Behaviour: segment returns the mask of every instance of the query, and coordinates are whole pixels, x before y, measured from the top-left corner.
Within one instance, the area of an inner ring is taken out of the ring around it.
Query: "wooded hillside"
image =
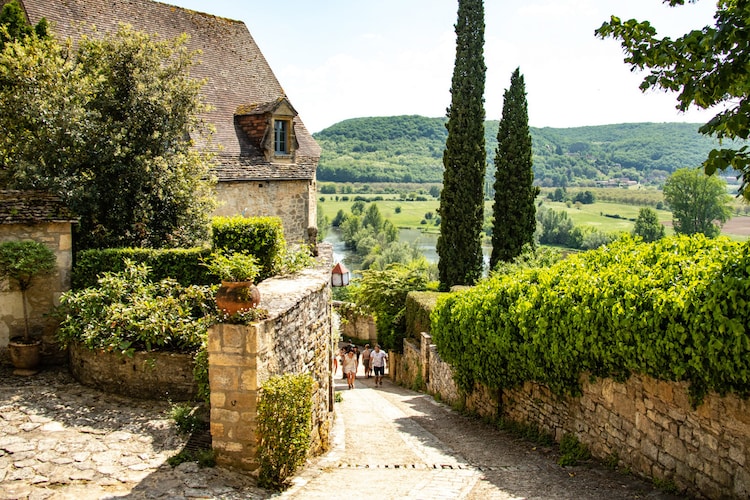
[[[591,186],[596,182],[626,178],[646,184],[661,184],[670,173],[679,168],[700,165],[711,149],[718,146],[718,142],[697,133],[699,124],[670,123],[630,123],[624,124],[567,128],[531,128],[536,182],[543,186]],[[345,120],[314,134],[323,151],[318,171],[319,181],[356,182],[442,182],[442,156],[446,138],[445,119],[410,115],[406,116],[359,118]],[[494,176],[493,164],[497,140],[498,120],[488,120],[485,127],[489,178]]]

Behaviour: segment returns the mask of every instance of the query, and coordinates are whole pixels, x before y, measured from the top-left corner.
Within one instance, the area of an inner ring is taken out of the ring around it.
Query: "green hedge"
[[[217,283],[221,280],[210,273],[204,264],[214,250],[233,251],[245,251],[255,256],[263,268],[256,281],[261,281],[275,274],[280,270],[282,257],[286,249],[286,245],[281,220],[273,217],[253,217],[247,218],[237,217],[217,217],[212,220],[213,239],[213,248],[169,249],[126,248],[118,249],[92,249],[77,253],[72,275],[72,288],[76,290],[96,286],[98,277],[105,272],[121,272],[125,270],[125,259],[146,264],[150,269],[150,278],[156,281],[167,278],[173,278],[182,285],[207,285]]]
[[[77,253],[72,275],[72,288],[76,290],[96,286],[98,277],[105,272],[119,273],[126,269],[125,259],[145,264],[150,268],[149,278],[155,281],[168,278],[174,279],[183,286],[196,285],[207,285],[218,282],[216,277],[211,275],[201,262],[211,254],[211,248],[171,249],[121,248],[123,249],[97,249],[85,250]]]
[[[305,460],[311,444],[313,378],[308,374],[286,374],[272,377],[264,383],[261,388],[257,414],[258,431],[259,483],[262,487],[278,490],[285,488],[288,480]]]
[[[579,380],[582,373],[623,380],[633,371],[663,380],[688,382],[696,404],[710,390],[723,394],[732,391],[746,398],[750,391],[750,243],[739,243],[723,238],[713,240],[700,236],[674,237],[647,244],[625,239],[593,251],[574,255],[547,268],[530,269],[488,279],[474,288],[442,297],[432,315],[432,335],[443,358],[453,365],[457,383],[468,392],[476,381],[493,388],[512,387],[529,380],[545,384],[558,394],[580,392]]]
[[[248,217],[236,216],[234,217],[215,217],[212,222],[212,245],[215,250],[236,251],[244,251],[257,257],[263,269],[258,278],[259,282],[275,274],[280,265],[280,260],[286,247],[281,220],[276,217]]]
[[[434,308],[441,294],[437,292],[424,292],[417,291],[413,292],[409,292],[406,297],[406,335],[419,340],[421,332],[430,332],[430,313]]]

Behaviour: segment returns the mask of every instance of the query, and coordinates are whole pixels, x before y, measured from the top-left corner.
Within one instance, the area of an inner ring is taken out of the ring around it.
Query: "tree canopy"
[[[441,289],[446,290],[455,285],[472,285],[482,276],[483,256],[481,245],[483,218],[484,182],[486,166],[484,93],[486,67],[484,61],[484,8],[482,0],[458,0],[458,19],[455,26],[456,36],[456,56],[451,88],[452,101],[447,111],[447,126],[448,134],[443,158],[444,172],[439,211],[441,219],[441,231],[437,243],[439,279]]]
[[[749,98],[750,46],[747,41],[750,37],[750,2],[733,0],[718,0],[714,25],[695,29],[676,39],[658,37],[656,29],[648,21],[622,20],[614,15],[596,31],[597,36],[618,38],[626,54],[625,61],[635,70],[651,70],[639,86],[643,90],[657,88],[677,92],[677,109],[684,111],[693,105],[705,109],[720,107],[724,108],[699,129],[701,133],[724,139],[747,139],[750,135],[750,103]],[[745,145],[739,148],[717,148],[711,151],[702,166],[708,175],[730,167],[741,172],[743,181],[739,191],[750,201],[750,192],[747,188],[750,177],[750,152]],[[686,0],[663,0],[671,6],[684,5]]]
[[[708,176],[699,169],[686,168],[675,171],[667,181],[664,187],[664,196],[672,211],[674,231],[678,234],[692,235],[700,232],[708,237],[714,237],[720,235],[721,227],[731,216],[731,209],[729,205],[731,198],[726,192],[726,185],[722,180],[714,176]]]
[[[73,50],[71,42],[61,46],[53,38],[44,39],[34,36],[7,42],[0,56],[0,128],[5,132],[0,140],[0,186],[13,189],[46,189],[57,193],[81,219],[75,230],[77,248],[185,246],[202,240],[208,235],[208,218],[214,205],[209,176],[210,156],[194,149],[191,137],[206,132],[198,117],[206,108],[199,95],[202,83],[189,77],[194,55],[185,48],[186,39],[161,40],[123,25],[115,33],[107,36],[83,35]]]
[[[540,188],[533,186],[532,155],[532,140],[528,124],[528,110],[524,79],[518,67],[512,74],[510,88],[505,91],[503,109],[497,137],[498,144],[496,152],[493,215],[492,252],[489,266],[493,269],[498,262],[510,262],[521,254],[525,245],[534,246],[534,233],[536,229],[535,200]]]

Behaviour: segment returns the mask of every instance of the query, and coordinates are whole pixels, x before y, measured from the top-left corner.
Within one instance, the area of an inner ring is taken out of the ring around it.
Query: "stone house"
[[[77,220],[57,197],[46,193],[30,191],[0,191],[0,242],[31,240],[44,243],[55,253],[57,261],[57,270],[51,275],[34,281],[27,293],[30,327],[33,332],[43,332],[43,352],[46,362],[56,362],[63,356],[52,340],[56,327],[56,321],[47,315],[59,302],[60,294],[70,289],[70,274],[72,259],[72,225]],[[0,357],[5,357],[9,339],[23,333],[24,327],[23,305],[20,291],[9,284],[7,279],[0,282]]]
[[[188,49],[202,51],[190,75],[207,81],[202,91],[203,99],[214,108],[201,118],[216,128],[210,147],[216,154],[216,164],[213,172],[217,179],[216,194],[220,204],[214,215],[277,216],[282,220],[288,243],[308,242],[309,235],[316,234],[316,171],[320,155],[320,148],[304,125],[244,23],[149,0],[18,0],[31,24],[36,24],[43,16],[50,23],[53,33],[60,39],[79,37],[81,33],[91,33],[93,25],[102,34],[115,33],[120,23],[131,24],[134,29],[171,39],[185,33],[189,35]]]

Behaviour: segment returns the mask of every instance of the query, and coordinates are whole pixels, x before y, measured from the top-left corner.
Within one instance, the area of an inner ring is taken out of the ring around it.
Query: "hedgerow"
[[[514,387],[528,380],[542,383],[558,394],[579,394],[581,374],[624,380],[632,371],[663,380],[688,382],[694,403],[699,403],[707,391],[734,392],[745,398],[750,394],[750,306],[750,244],[734,242],[724,238],[710,239],[700,236],[668,238],[649,244],[625,238],[599,249],[571,256],[546,268],[524,269],[512,274],[492,276],[474,288],[441,297],[433,313],[431,331],[442,357],[453,365],[457,382],[467,393],[477,381],[493,388]]]

